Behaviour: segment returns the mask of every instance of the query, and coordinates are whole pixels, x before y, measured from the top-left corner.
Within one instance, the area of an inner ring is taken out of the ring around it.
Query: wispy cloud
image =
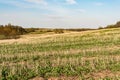
[[[0,3],[10,5],[18,7],[27,8],[29,6],[31,5],[29,4],[26,5],[26,3],[18,1],[11,0],[7,1],[9,0],[0,0]]]
[[[84,9],[77,9],[76,11],[81,13],[85,13],[87,11]]]
[[[17,1],[13,0],[0,0],[0,4],[1,3],[14,6],[24,8],[34,8],[45,9],[45,6],[47,6],[47,2],[44,0],[20,0],[22,1],[15,0]]]
[[[120,17],[120,13],[119,9],[120,5],[119,6],[120,0],[115,0],[113,3],[113,0],[4,0],[0,0],[0,10],[1,10],[0,14],[0,18],[1,24],[5,24],[10,22],[14,24],[15,23],[19,25],[28,26],[33,27],[31,26],[35,26],[50,27],[48,26],[55,27],[61,27],[61,26],[65,27],[86,26],[94,26],[96,27],[101,24],[101,27],[103,24],[101,23],[105,23],[108,21],[117,19],[117,21]],[[103,14],[100,13],[103,12]],[[107,2],[109,1],[109,3]],[[112,8],[112,12],[111,10]]]
[[[77,3],[76,0],[67,0],[65,1],[69,4],[76,4]]]
[[[105,4],[101,2],[100,2],[95,2],[94,5],[99,6],[101,6]]]
[[[39,4],[47,5],[48,3],[44,0],[24,0],[24,1],[32,3]]]

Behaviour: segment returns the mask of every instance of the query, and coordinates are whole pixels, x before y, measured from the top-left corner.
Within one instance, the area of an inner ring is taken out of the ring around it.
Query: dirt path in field
[[[49,37],[56,36],[56,34],[50,35],[44,35],[34,34],[31,34],[27,35],[22,35],[21,38],[17,39],[10,39],[0,40],[0,43],[10,43],[8,44],[17,43],[26,43],[33,42],[33,40],[43,38]]]
[[[99,30],[92,30],[94,31],[90,30],[92,31],[88,31],[76,32],[67,32],[60,34],[51,33],[41,34],[30,34],[22,35],[21,38],[17,39],[12,39],[0,40],[0,44],[5,43],[5,44],[10,43],[8,44],[17,43],[33,43],[39,40],[40,42],[41,40],[42,39],[47,38],[51,38],[65,36],[80,36],[88,34],[100,35],[99,32]]]
[[[62,76],[60,77],[51,77],[47,79],[41,78],[43,77],[37,77],[29,80],[79,80],[79,78],[75,76],[76,77],[66,77]]]
[[[95,72],[91,74],[90,73],[90,77],[94,78],[96,80],[100,79],[99,78],[103,79],[103,78],[107,77],[111,78],[120,76],[120,72],[119,71],[117,72],[112,72],[109,70],[103,70],[105,71]]]
[[[90,80],[90,78],[93,78],[95,80],[103,79],[107,77],[112,78],[119,76],[120,76],[120,72],[119,71],[117,72],[112,72],[108,70],[105,70],[103,71],[90,73],[89,75],[85,75],[85,80]],[[70,77],[59,76],[61,77],[51,77],[47,79],[45,79],[41,77],[36,77],[32,79],[29,80],[83,80],[79,78],[81,77],[76,76]]]
[[[67,35],[71,35],[72,34],[73,35],[77,33],[78,34],[80,32],[68,32],[70,33],[57,34],[32,34],[22,35],[21,38],[17,39],[10,39],[0,40],[0,44],[5,43],[10,43],[8,44],[17,43],[30,43],[35,42],[36,38],[38,41],[38,39],[42,39],[52,37],[60,36]]]

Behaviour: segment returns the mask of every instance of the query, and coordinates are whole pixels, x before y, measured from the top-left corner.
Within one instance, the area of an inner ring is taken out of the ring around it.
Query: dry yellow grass
[[[14,70],[19,69],[16,66],[28,67],[31,70],[35,70],[37,74],[35,75],[39,77],[32,78],[30,79],[34,80],[44,79],[40,77],[39,76],[37,69],[38,71],[38,66],[42,66],[44,71],[44,66],[48,65],[47,61],[48,62],[52,63],[50,65],[49,63],[50,70],[52,66],[52,73],[53,73],[60,74],[59,72],[57,73],[57,69],[59,70],[59,66],[63,66],[62,70],[63,69],[64,69],[69,72],[65,74],[70,75],[68,76],[70,77],[64,77],[64,75],[67,76],[63,73],[58,77],[51,76],[50,75],[48,79],[53,80],[61,79],[62,80],[73,79],[77,80],[76,76],[78,76],[79,75],[72,76],[70,76],[75,74],[73,73],[76,73],[80,75],[80,79],[82,80],[82,76],[83,78],[84,76],[85,80],[89,80],[90,78],[94,78],[95,80],[100,79],[106,78],[108,76],[109,78],[113,77],[120,76],[120,74],[116,71],[120,69],[119,67],[120,61],[120,53],[119,55],[120,47],[120,42],[119,44],[120,38],[120,29],[105,29],[101,30],[97,30],[80,32],[68,32],[61,34],[32,34],[22,35],[20,39],[2,40],[0,40],[0,47],[2,48],[0,56],[1,61],[0,64],[1,67],[9,66],[12,70],[10,74],[15,73]],[[47,72],[43,75],[47,75],[51,73]],[[54,67],[58,67],[56,68],[54,70]],[[73,71],[71,72],[68,71]]]

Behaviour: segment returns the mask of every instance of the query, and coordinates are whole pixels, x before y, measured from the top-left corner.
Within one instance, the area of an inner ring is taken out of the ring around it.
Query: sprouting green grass
[[[103,30],[91,31],[82,32],[78,33],[60,34],[56,36],[52,36],[43,38],[30,39],[34,42],[18,43],[4,43],[0,44],[0,80],[28,80],[37,77],[43,77],[41,78],[47,79],[51,77],[63,77],[61,76],[70,77],[76,77],[76,76],[81,80],[119,80],[120,78],[120,30],[119,28],[117,29],[107,29]],[[100,75],[100,71],[102,75],[103,71],[104,72],[104,76]],[[108,75],[105,71],[109,71]],[[98,74],[96,77],[95,73]]]

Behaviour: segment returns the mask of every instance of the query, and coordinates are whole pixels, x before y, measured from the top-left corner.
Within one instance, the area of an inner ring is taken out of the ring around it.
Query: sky
[[[97,28],[101,26],[104,27],[107,25],[111,24],[115,24],[116,22],[120,20],[120,0],[0,0],[0,24],[3,25],[10,23],[12,24],[21,26],[26,27],[31,27],[50,28]]]

